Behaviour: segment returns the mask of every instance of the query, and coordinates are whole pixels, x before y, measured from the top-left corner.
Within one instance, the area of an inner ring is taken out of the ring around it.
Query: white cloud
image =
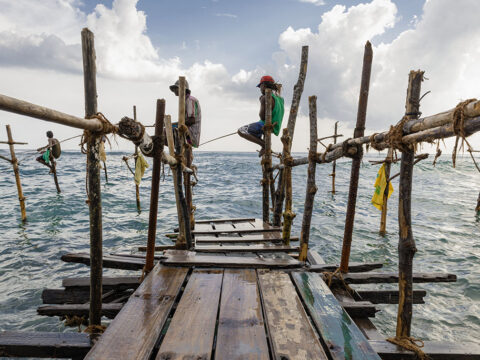
[[[325,5],[325,2],[322,0],[298,0],[301,2],[305,3],[309,3],[313,4],[317,6]]]
[[[220,17],[224,17],[235,18],[239,17],[237,15],[229,13],[216,13],[215,16]]]

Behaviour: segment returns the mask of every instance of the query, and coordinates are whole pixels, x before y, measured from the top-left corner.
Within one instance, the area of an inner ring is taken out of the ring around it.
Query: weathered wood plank
[[[173,245],[159,245],[155,246],[155,251],[161,251],[166,250],[175,249],[175,246]],[[142,252],[146,252],[146,246],[139,246],[137,249],[137,250]]]
[[[215,359],[244,360],[251,359],[266,360],[270,359],[266,337],[264,323],[255,270],[250,269],[244,270],[231,270],[225,270],[223,282],[218,326]]]
[[[195,270],[191,276],[174,314],[167,332],[160,346],[156,359],[159,360],[192,359],[210,359],[212,351],[223,275],[223,270]]]
[[[345,302],[340,301],[340,304],[350,317],[354,318],[355,317],[375,317],[376,312],[380,311],[374,306],[374,304],[368,301]]]
[[[480,345],[473,343],[458,343],[425,341],[422,350],[433,360],[467,360],[480,359]],[[386,341],[378,341],[372,340],[368,342],[378,354],[385,360],[400,360],[417,359],[416,355],[412,352],[399,347],[398,346]]]
[[[172,266],[185,266],[208,267],[242,268],[248,267],[257,268],[295,268],[303,266],[299,261],[291,258],[284,258],[274,259],[244,256],[226,256],[204,255],[199,255],[194,252],[189,252],[185,251],[184,253],[168,251],[165,254],[169,256],[164,260],[162,260],[162,264]]]
[[[274,228],[266,228],[268,227],[261,228],[255,227],[257,228],[247,229],[240,229],[234,228],[232,227],[231,229],[209,230],[193,230],[192,233],[194,235],[210,235],[221,234],[234,233],[243,234],[252,233],[275,232],[281,232],[281,228],[276,227]]]
[[[312,265],[318,265],[325,264],[325,262],[324,260],[317,251],[309,249],[307,255],[307,259],[311,266]]]
[[[153,348],[158,338],[176,297],[188,273],[187,269],[177,268],[168,268],[157,265],[148,275],[140,286],[105,332],[84,359],[100,359],[104,360],[125,359],[149,359]]]
[[[255,235],[233,236],[217,236],[219,237],[211,236],[195,236],[196,243],[202,244],[205,243],[240,243],[273,242],[283,242],[281,234],[271,233],[265,233],[262,235]],[[291,237],[291,241],[297,241],[300,239],[297,237]]]
[[[381,283],[398,283],[398,273],[350,273],[343,276],[344,281],[349,284],[358,284]],[[413,273],[413,282],[416,283],[444,282],[455,282],[457,278],[455,274],[435,273]],[[332,284],[342,281],[336,278],[333,278]]]
[[[47,358],[82,358],[89,350],[91,346],[90,339],[87,333],[66,333],[44,332],[18,332],[6,331],[0,333],[0,357],[24,357]]]
[[[130,270],[138,270],[143,268],[145,264],[145,260],[143,259],[127,258],[118,256],[105,255],[103,258],[103,268],[112,268]],[[65,262],[80,263],[90,266],[90,255],[86,253],[70,253],[62,256],[61,260]]]
[[[383,267],[383,263],[378,262],[374,263],[363,263],[353,262],[349,263],[348,270],[349,273],[355,273],[366,272],[381,268]],[[326,272],[324,271],[332,272],[339,268],[339,264],[321,264],[319,265],[312,265],[309,269],[310,272]]]
[[[350,317],[340,305],[335,297],[323,280],[320,274],[310,273],[292,273],[292,277],[297,288],[311,317],[324,341],[328,345],[328,350],[333,359],[380,359],[356,325],[355,325]]]
[[[230,252],[291,252],[298,251],[300,247],[294,247],[281,245],[265,244],[257,244],[253,245],[197,245],[194,250],[198,253],[207,253]]]
[[[219,219],[205,219],[197,220],[196,219],[195,224],[212,223],[220,223],[229,222],[236,223],[253,221],[257,220],[254,218],[221,218]]]
[[[374,304],[398,304],[399,296],[398,290],[357,290],[356,292],[362,300],[370,301]],[[413,290],[413,304],[424,304],[425,302],[423,298],[426,296],[427,292],[424,290]]]
[[[259,271],[258,275],[267,326],[269,332],[272,350],[274,359],[328,359],[320,342],[315,333],[300,300],[288,275],[284,272],[272,271],[267,272]]]
[[[365,337],[369,340],[379,340],[384,341],[386,337],[382,335],[377,329],[370,319],[367,318],[362,316],[363,317],[352,317],[355,323],[359,328],[362,332]]]
[[[117,289],[121,290],[130,289],[135,289],[139,286],[140,282],[140,276],[109,277],[104,276],[102,280],[103,289],[106,290]],[[76,287],[81,288],[90,288],[90,277],[79,277],[77,278],[64,278],[62,281],[62,286],[66,288],[72,288]]]
[[[84,317],[88,318],[89,314],[89,302],[84,304],[49,304],[40,306],[37,308],[37,312],[39,315],[50,316],[75,316]],[[101,315],[107,317],[111,319],[117,315],[121,309],[123,305],[122,303],[102,303]]]
[[[89,301],[89,288],[72,288],[70,289],[44,289],[42,292],[42,302],[45,304],[80,304],[85,303]]]

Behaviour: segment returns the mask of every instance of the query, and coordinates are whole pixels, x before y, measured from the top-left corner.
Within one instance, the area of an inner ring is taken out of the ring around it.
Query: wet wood
[[[121,290],[130,289],[135,289],[139,286],[140,282],[140,276],[133,276],[111,277],[106,277],[104,276],[102,280],[103,289],[106,291],[113,289]],[[76,277],[74,278],[64,278],[61,285],[67,289],[74,288],[84,288],[88,289],[90,286],[90,277]]]
[[[311,317],[318,331],[325,342],[332,359],[344,360],[345,359],[380,359],[361,332],[338,302],[329,288],[323,281],[320,274],[306,273],[292,273],[292,277],[296,286]]]
[[[309,163],[308,168],[306,192],[300,238],[300,249],[299,260],[305,262],[307,258],[309,243],[310,227],[314,203],[314,199],[317,189],[315,181],[316,165],[314,155],[317,151],[317,139],[318,135],[317,128],[317,111],[316,104],[317,96],[310,96],[309,101],[310,136]]]
[[[156,245],[155,247],[155,251],[161,251],[166,250],[175,249],[175,246],[173,245]],[[139,246],[137,249],[138,251],[145,252],[147,248],[146,246]]]
[[[340,302],[340,306],[346,311],[349,316],[353,318],[356,317],[375,317],[376,312],[380,311],[374,306],[374,304],[368,301],[356,301],[352,302]]]
[[[143,268],[145,264],[145,260],[143,259],[129,258],[117,256],[106,255],[101,258],[103,263],[103,267],[108,268],[122,269],[129,270],[138,270]],[[90,255],[86,253],[70,253],[62,256],[61,260],[65,262],[81,263],[90,266],[91,262]]]
[[[0,333],[0,357],[23,357],[46,358],[65,358],[82,359],[84,355],[88,352],[91,346],[89,335],[84,333],[58,332],[21,332],[5,331]]]
[[[160,262],[165,265],[174,266],[178,266],[213,267],[238,268],[244,268],[248,267],[255,268],[296,268],[302,265],[299,261],[291,258],[279,258],[275,259],[255,257],[239,256],[229,256],[199,255],[192,252],[174,252],[168,251],[164,254],[168,257]]]
[[[328,359],[311,325],[300,299],[297,294],[288,274],[276,271],[264,272],[258,272],[259,283],[267,326],[269,334],[274,359]]]
[[[257,286],[257,278],[255,270],[250,269],[246,270],[231,270],[225,270],[223,281],[218,326],[215,359],[244,360],[251,359],[268,360],[270,359],[259,293]]]
[[[422,350],[433,360],[469,360],[480,359],[480,346],[474,343],[450,342],[440,341],[442,342],[425,341]],[[378,341],[372,340],[368,342],[378,354],[385,360],[414,360],[418,357],[412,352],[386,341]]]
[[[270,170],[272,166],[271,147],[272,119],[272,89],[265,89],[265,126],[263,127],[264,135],[264,140],[265,144],[264,153],[261,163],[262,165],[263,176],[262,183],[262,194],[263,216],[263,221],[269,224],[270,220],[269,209],[270,209],[269,198],[270,181],[273,180],[272,174]]]
[[[341,257],[340,271],[344,273],[348,272],[348,266],[350,255],[352,239],[356,205],[360,167],[363,155],[362,153],[358,153],[352,160],[351,172],[348,199]],[[357,115],[357,119],[353,138],[363,137],[364,135],[370,81],[373,53],[371,43],[367,41],[364,52],[363,64]]]
[[[9,147],[11,158],[6,160],[9,160],[12,164],[15,177],[16,184],[19,202],[20,204],[21,215],[22,221],[26,221],[26,213],[25,198],[23,194],[22,185],[21,185],[19,168],[17,159],[15,153],[13,142],[13,137],[11,132],[10,125],[6,125],[7,136],[8,138]]]
[[[386,337],[382,335],[377,329],[370,319],[362,316],[363,317],[352,317],[354,322],[359,328],[362,332],[365,337],[369,340],[379,340],[384,341]]]
[[[399,294],[398,290],[356,290],[356,294],[358,294],[362,300],[370,301],[374,304],[398,304],[399,298]],[[413,304],[425,304],[424,298],[428,293],[424,290],[413,290]]]
[[[85,304],[65,304],[43,305],[38,307],[36,312],[40,315],[51,316],[76,316],[88,318],[89,314],[89,309],[90,305],[87,303]],[[120,311],[124,304],[120,303],[103,303],[101,309],[101,315],[107,317],[111,319],[115,317]]]
[[[351,284],[361,284],[384,283],[398,283],[399,278],[398,274],[394,273],[352,273],[342,276],[346,283]],[[452,274],[438,273],[413,273],[413,277],[412,279],[414,283],[425,283],[448,282],[455,282],[457,279],[456,275]],[[341,283],[341,280],[334,278],[332,280],[332,284]]]
[[[229,236],[231,237],[224,236],[220,236],[216,237],[212,236],[196,236],[195,238],[197,244],[212,243],[242,243],[275,242],[279,242],[283,241],[281,235],[273,233],[266,233],[262,235],[246,235],[241,237],[239,236]],[[300,237],[290,237],[290,241],[298,241]]]
[[[62,289],[44,289],[42,292],[42,302],[45,304],[83,304],[89,302],[89,287],[82,287],[78,288],[72,287],[74,288]],[[106,291],[104,286],[102,299],[103,303],[120,302],[125,302],[127,301],[117,301],[127,295],[129,296],[133,293],[133,289],[120,290],[114,289]]]
[[[282,229],[280,228],[274,227],[270,227],[272,228],[261,228],[243,229],[233,228],[229,229],[217,230],[193,230],[192,233],[194,235],[206,235],[227,234],[249,234],[253,233],[272,232],[278,232],[280,233]]]
[[[187,269],[167,268],[160,266],[156,266],[128,301],[118,315],[85,358],[86,359],[149,359],[153,348],[160,334],[177,295],[181,288],[187,274]]]
[[[196,220],[195,223],[196,224],[222,223],[228,222],[233,223],[245,222],[254,221],[257,219],[255,218],[222,218],[218,219],[206,219]]]
[[[147,246],[145,263],[145,267],[144,269],[146,273],[150,272],[153,269],[154,263],[155,245],[157,222],[159,190],[160,182],[161,160],[164,144],[163,136],[164,126],[165,104],[165,99],[157,99],[156,106],[156,110],[155,133],[156,141],[154,142],[152,174],[149,215],[149,219],[147,239]]]
[[[367,272],[372,270],[382,268],[384,263],[357,263],[353,262],[349,264],[348,272],[357,273]],[[311,265],[308,269],[309,272],[326,272],[324,271],[332,272],[339,268],[339,264],[321,264],[319,265]]]
[[[307,259],[310,265],[320,265],[325,264],[325,262],[324,260],[317,251],[310,249],[309,250],[307,254]]]
[[[197,245],[194,250],[198,253],[209,253],[228,252],[226,253],[235,252],[251,252],[255,253],[264,252],[294,252],[299,250],[299,247],[286,246],[282,245],[266,244],[254,244],[250,245]]]
[[[167,332],[160,346],[156,359],[159,360],[192,359],[210,359],[212,354],[215,331],[223,274],[223,270],[195,270],[192,274],[185,288],[185,290],[174,314]]]

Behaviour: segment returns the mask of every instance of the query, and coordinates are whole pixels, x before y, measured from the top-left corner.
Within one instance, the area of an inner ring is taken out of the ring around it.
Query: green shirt
[[[281,128],[284,112],[284,100],[283,98],[272,93],[272,96],[275,101],[275,103],[274,107],[272,111],[272,124],[274,125],[273,129],[273,133],[277,136],[279,135]],[[263,123],[266,123],[262,120],[259,120]]]

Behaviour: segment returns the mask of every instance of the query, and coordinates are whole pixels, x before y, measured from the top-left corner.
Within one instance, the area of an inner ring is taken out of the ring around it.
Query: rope
[[[392,149],[397,149],[403,152],[411,150],[411,146],[403,144],[402,140],[403,136],[403,128],[405,123],[409,120],[408,116],[414,115],[418,117],[419,113],[407,113],[395,126],[391,126],[389,131],[386,136],[386,141]]]
[[[431,358],[420,349],[424,347],[424,343],[422,340],[414,338],[415,337],[402,337],[400,338],[397,337],[393,338],[387,338],[386,340],[389,342],[399,346],[407,350],[413,351],[420,360],[427,360]]]
[[[91,334],[101,334],[106,330],[106,326],[102,325],[89,325],[83,332]]]
[[[326,280],[328,286],[331,287],[332,282],[333,278],[338,278],[342,283],[345,289],[349,294],[353,296],[354,292],[354,291],[346,282],[343,277],[342,273],[338,267],[334,272],[330,272],[326,271],[321,273],[327,278]]]
[[[207,141],[199,145],[200,146],[204,145],[206,144],[220,139],[223,138],[237,134],[237,130],[236,132],[231,133],[212,139]]]
[[[369,146],[370,146],[374,149],[378,151],[380,151],[382,150],[378,145],[375,139],[375,137],[380,133],[373,133],[369,138]]]
[[[436,153],[433,163],[434,168],[436,165],[437,159],[441,156],[442,152],[440,148],[439,147],[440,143],[440,139],[438,139],[436,149]]]
[[[464,144],[466,136],[464,125],[465,127],[465,108],[469,103],[477,101],[477,99],[473,98],[472,99],[468,99],[459,103],[455,108],[452,114],[453,131],[456,136],[456,140],[452,154],[452,160],[454,169],[456,165],[457,150],[458,144],[460,137],[462,141],[460,149],[463,149]],[[471,149],[470,145],[468,149]]]

